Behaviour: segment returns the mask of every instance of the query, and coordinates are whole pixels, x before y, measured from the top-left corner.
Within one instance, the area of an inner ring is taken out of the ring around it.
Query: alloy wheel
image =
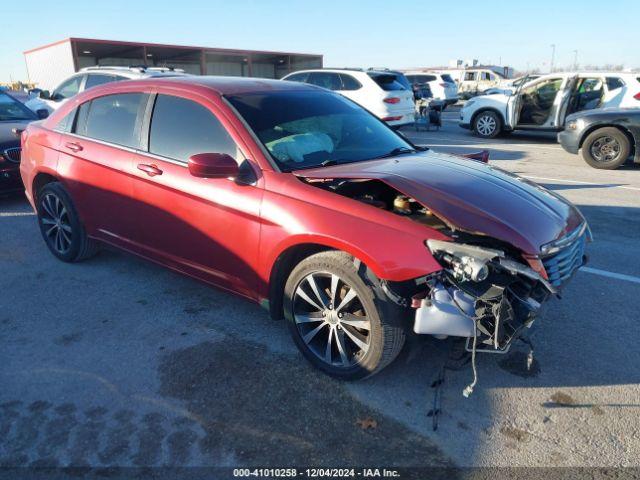
[[[483,136],[489,136],[493,134],[497,126],[496,120],[490,115],[482,115],[478,120],[476,126],[477,131]]]
[[[621,150],[621,146],[617,139],[611,136],[604,136],[596,139],[592,144],[590,148],[590,153],[596,162],[607,163],[617,160]]]
[[[40,219],[44,227],[44,233],[51,247],[58,253],[63,255],[67,253],[71,247],[73,231],[70,222],[68,211],[58,196],[51,193],[46,193],[40,201],[41,208]]]
[[[360,362],[371,346],[371,323],[355,289],[336,275],[328,272],[314,272],[303,278],[296,288],[293,300],[293,310],[295,323],[301,338],[308,349],[324,363],[340,368],[348,368]]]

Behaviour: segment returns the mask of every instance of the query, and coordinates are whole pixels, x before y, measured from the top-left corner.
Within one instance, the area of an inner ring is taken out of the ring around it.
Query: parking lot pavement
[[[637,240],[640,236],[640,167],[631,167],[613,172],[597,171],[562,150],[549,135],[515,134],[485,142],[456,126],[456,112],[446,111],[442,130],[418,133],[408,128],[403,131],[414,141],[442,151],[465,152],[489,148],[493,164],[536,180],[576,203],[590,222],[596,241],[589,248],[590,270],[579,272],[559,300],[548,303],[534,334],[535,360],[530,370],[525,369],[525,350],[519,345],[508,354],[479,357],[479,385],[468,400],[460,394],[472,377],[469,368],[447,372],[443,389],[438,431],[434,431],[429,416],[435,391],[430,387],[446,357],[446,344],[433,339],[413,338],[397,361],[375,378],[351,384],[334,381],[309,368],[294,348],[282,323],[271,321],[259,307],[123,253],[107,251],[83,264],[68,265],[55,260],[46,250],[25,199],[0,199],[0,386],[0,464],[179,465],[421,465],[502,465],[509,466],[574,465],[640,466],[640,351],[637,347],[640,276]]]

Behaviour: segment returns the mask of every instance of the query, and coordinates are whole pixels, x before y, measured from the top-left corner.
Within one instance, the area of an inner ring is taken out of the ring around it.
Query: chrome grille
[[[3,156],[9,161],[16,163],[20,163],[21,155],[21,148],[19,147],[13,147],[15,148],[10,148],[3,151]]]
[[[562,246],[558,251],[542,258],[542,261],[548,276],[549,282],[554,286],[558,287],[574,273],[576,269],[582,266],[584,261],[583,259],[587,237],[587,233],[582,225],[577,231],[573,231],[564,238],[558,241]],[[576,237],[567,244],[564,240],[572,237]]]

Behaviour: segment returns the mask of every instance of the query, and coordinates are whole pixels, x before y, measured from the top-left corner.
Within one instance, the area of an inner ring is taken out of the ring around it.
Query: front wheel
[[[483,138],[494,138],[500,133],[502,126],[501,118],[495,112],[487,110],[479,113],[475,118],[473,122],[473,130],[475,134]]]
[[[341,252],[322,252],[306,258],[295,267],[286,284],[284,294],[284,310],[291,335],[302,354],[315,366],[329,375],[346,380],[356,380],[375,374],[391,362],[399,354],[406,336],[399,317],[375,280],[361,263],[357,268],[351,256]]]
[[[616,128],[610,127],[606,127],[595,130],[588,135],[583,143],[581,153],[585,162],[594,168],[601,169],[615,169],[623,165],[630,154],[631,146],[629,140],[625,134]]]

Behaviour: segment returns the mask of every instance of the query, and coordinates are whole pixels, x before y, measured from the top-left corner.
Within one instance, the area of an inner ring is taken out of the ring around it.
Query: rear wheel
[[[37,211],[39,227],[44,240],[52,254],[61,260],[67,262],[77,262],[94,255],[98,251],[95,242],[88,238],[70,197],[62,185],[58,182],[53,182],[45,185],[37,194]]]
[[[612,127],[606,127],[595,130],[588,135],[583,143],[581,151],[582,156],[586,163],[595,168],[600,169],[616,169],[625,163],[630,154],[631,146],[629,140],[625,134],[616,128]]]
[[[495,112],[488,110],[478,113],[473,122],[473,130],[476,135],[485,138],[494,138],[500,133],[502,126],[501,118]]]
[[[373,375],[390,363],[400,352],[405,340],[404,328],[400,324],[400,317],[369,273],[363,265],[357,268],[351,256],[341,252],[322,252],[306,258],[294,268],[285,286],[284,309],[290,332],[299,350],[313,365],[332,376],[347,380],[354,380]]]

